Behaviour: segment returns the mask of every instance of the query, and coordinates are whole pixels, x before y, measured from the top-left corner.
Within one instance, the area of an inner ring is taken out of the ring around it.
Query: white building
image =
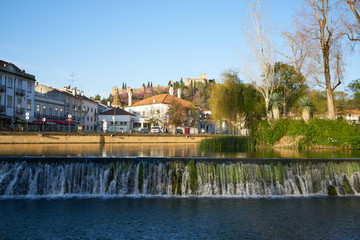
[[[175,101],[179,102],[182,105],[187,108],[191,108],[193,106],[191,102],[185,100],[180,98],[178,98],[169,94],[163,94],[159,95],[156,95],[140,101],[133,104],[132,106],[126,107],[124,109],[129,112],[136,115],[136,118],[133,119],[132,128],[134,131],[138,131],[141,128],[148,127],[148,124],[157,125],[164,129],[167,122],[167,114],[170,103],[171,105]]]
[[[120,132],[129,133],[131,129],[131,127],[132,119],[136,117],[135,115],[128,112],[120,108],[115,108],[104,112],[100,113],[98,117],[98,126],[99,126],[97,130],[99,132],[103,132],[104,130],[108,132]]]
[[[34,89],[35,81],[35,76],[25,73],[25,70],[18,69],[18,67],[11,63],[0,60],[0,130],[18,129],[23,130],[24,128],[24,124],[27,120],[26,119],[26,115],[30,116],[29,117],[29,121],[34,120],[34,109],[35,93]]]

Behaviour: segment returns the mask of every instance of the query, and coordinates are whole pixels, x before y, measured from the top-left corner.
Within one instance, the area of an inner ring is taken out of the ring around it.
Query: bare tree
[[[282,51],[276,51],[285,58],[287,63],[294,66],[297,73],[302,74],[306,80],[312,73],[316,72],[316,66],[312,60],[311,57],[313,50],[313,46],[308,39],[308,29],[303,26],[297,19],[294,19],[294,25],[291,29],[286,29],[280,32],[284,42],[285,47],[290,49],[286,53]]]
[[[248,7],[249,21],[246,27],[246,35],[252,59],[256,64],[257,69],[255,70],[250,66],[244,66],[242,71],[256,90],[261,93],[265,101],[266,113],[268,119],[270,119],[270,115],[269,106],[270,96],[279,85],[280,81],[275,77],[274,70],[274,62],[273,56],[274,50],[271,44],[271,27],[269,21],[264,21],[262,11],[263,5],[262,0],[248,0]]]
[[[358,0],[341,0],[342,5],[346,6],[343,10],[343,22],[345,29],[345,33],[350,41],[356,42],[360,41],[360,17],[359,13],[360,7],[360,1]]]
[[[311,58],[321,71],[319,72],[315,71],[312,76],[318,85],[326,89],[327,99],[328,115],[331,120],[336,118],[333,96],[333,92],[341,83],[344,65],[342,60],[343,58],[344,50],[342,44],[343,37],[344,35],[341,29],[341,14],[339,14],[335,0],[305,0],[305,7],[303,13],[299,15],[302,19],[302,27],[307,33],[309,42],[312,46],[312,51]]]

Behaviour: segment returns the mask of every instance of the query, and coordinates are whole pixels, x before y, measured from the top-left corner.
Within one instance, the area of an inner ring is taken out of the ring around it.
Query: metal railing
[[[16,89],[15,93],[18,95],[24,96],[25,94],[25,90],[19,88],[17,89]]]

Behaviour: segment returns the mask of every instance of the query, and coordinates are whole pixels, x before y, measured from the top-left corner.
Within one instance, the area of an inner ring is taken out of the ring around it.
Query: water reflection
[[[141,143],[137,144],[52,144],[0,144],[0,156],[89,156],[112,157],[133,157],[137,156],[142,157],[204,157],[227,158],[360,158],[360,151],[348,150],[336,151],[322,150],[302,151],[287,149],[261,150],[254,151],[232,152],[207,152],[201,151],[196,143],[179,144],[175,143],[155,143],[148,144]]]

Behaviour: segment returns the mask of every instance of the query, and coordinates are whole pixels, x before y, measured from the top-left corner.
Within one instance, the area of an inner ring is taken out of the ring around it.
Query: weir
[[[86,195],[97,194],[120,195],[145,195],[188,196],[281,196],[337,195],[358,195],[360,191],[360,161],[355,159],[303,159],[206,159],[198,158],[194,159],[166,158],[103,158],[29,157],[1,157],[0,162],[0,195],[6,196],[23,195],[58,195],[71,194]]]

